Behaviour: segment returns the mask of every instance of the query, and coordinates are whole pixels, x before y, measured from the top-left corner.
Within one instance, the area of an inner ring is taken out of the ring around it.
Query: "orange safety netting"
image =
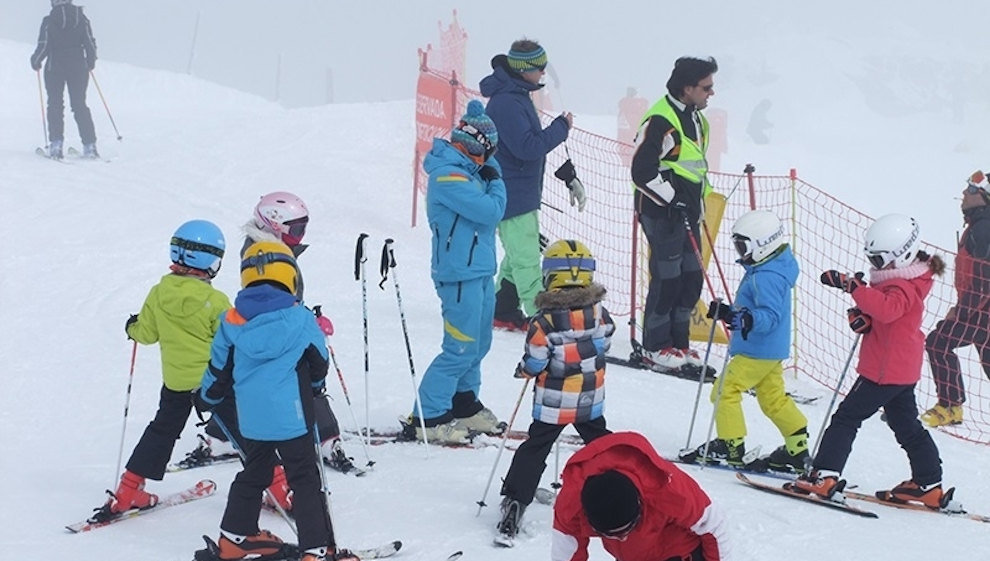
[[[845,377],[841,378],[856,338],[847,325],[846,310],[854,304],[848,295],[820,284],[819,274],[828,268],[851,273],[869,268],[863,253],[863,234],[873,219],[801,179],[792,171],[791,176],[759,176],[748,174],[710,173],[709,177],[717,192],[728,198],[722,226],[708,225],[715,251],[707,270],[714,295],[730,301],[742,274],[728,233],[733,222],[752,207],[774,211],[785,224],[785,231],[801,269],[794,296],[792,357],[785,362],[785,369],[796,376],[803,375],[844,396],[856,378],[854,356]],[[548,155],[540,221],[542,233],[552,240],[571,237],[585,242],[597,260],[596,281],[608,288],[606,305],[615,317],[630,320],[630,337],[640,338],[635,322],[640,321],[647,288],[647,245],[633,213],[633,194],[628,165],[622,161],[632,149],[629,145],[574,127],[566,143]],[[977,350],[969,346],[958,349],[966,398],[963,423],[940,429],[969,442],[990,443],[990,386]],[[926,252],[941,255],[948,267],[927,298],[922,330],[927,335],[957,301],[953,283],[954,251],[925,244],[921,245]],[[455,76],[444,76],[426,67],[424,60],[420,70],[434,83],[444,80],[451,88],[436,97],[448,107],[447,122],[451,123],[462,114],[468,99],[482,97],[458,82]],[[590,199],[583,214],[570,206],[566,186],[552,174],[570,156]],[[936,392],[927,358],[916,393],[921,410],[936,405]],[[418,198],[428,184],[421,167],[422,154],[418,149],[414,161],[413,225],[416,221]],[[711,364],[723,364],[725,345],[715,344]],[[713,296],[707,283],[702,298],[706,303]],[[702,246],[709,242],[706,230],[702,230]],[[542,114],[545,125],[554,116]],[[442,136],[449,135],[450,125]]]

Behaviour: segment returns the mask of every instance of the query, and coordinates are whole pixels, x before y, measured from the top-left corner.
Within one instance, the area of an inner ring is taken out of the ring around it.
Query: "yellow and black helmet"
[[[295,294],[297,286],[297,267],[295,258],[290,248],[282,242],[274,241],[260,241],[252,244],[244,251],[241,262],[241,287],[245,288],[253,283],[261,281],[269,281],[277,283],[285,287],[290,293]]]
[[[552,290],[569,287],[587,287],[593,282],[596,263],[594,258],[590,251],[582,242],[574,240],[559,240],[546,247],[542,264],[543,279],[544,287],[548,290]]]

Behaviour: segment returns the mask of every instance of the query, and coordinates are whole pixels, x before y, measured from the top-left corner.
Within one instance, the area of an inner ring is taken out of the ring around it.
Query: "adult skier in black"
[[[72,0],[51,0],[52,11],[42,20],[37,47],[31,58],[31,67],[36,71],[41,70],[43,62],[47,59],[44,70],[45,84],[48,97],[47,114],[49,140],[48,155],[54,159],[61,159],[63,155],[64,123],[64,90],[68,87],[70,103],[83,145],[83,157],[98,158],[94,124],[85,100],[90,71],[96,66],[96,47],[89,20],[83,13],[82,7],[72,5]]]

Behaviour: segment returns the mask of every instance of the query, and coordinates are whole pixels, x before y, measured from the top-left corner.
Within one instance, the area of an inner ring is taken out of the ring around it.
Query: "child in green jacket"
[[[158,410],[131,454],[117,489],[90,520],[94,522],[115,517],[128,510],[149,508],[157,504],[158,496],[144,491],[145,479],[162,480],[174,446],[192,410],[192,393],[199,388],[203,374],[209,361],[212,340],[221,323],[221,315],[232,307],[226,295],[211,286],[211,281],[219,270],[225,247],[225,237],[215,224],[202,220],[192,220],[181,225],[171,238],[170,249],[172,264],[170,270],[150,291],[139,314],[130,316],[124,327],[128,337],[141,344],[160,343],[163,381]]]

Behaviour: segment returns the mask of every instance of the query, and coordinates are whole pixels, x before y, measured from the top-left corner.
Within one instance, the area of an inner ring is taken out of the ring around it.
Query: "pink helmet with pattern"
[[[303,239],[309,219],[308,210],[304,202],[296,195],[286,192],[274,192],[261,197],[254,210],[254,218],[256,226],[261,229],[277,235],[283,242],[291,247],[299,244]]]

